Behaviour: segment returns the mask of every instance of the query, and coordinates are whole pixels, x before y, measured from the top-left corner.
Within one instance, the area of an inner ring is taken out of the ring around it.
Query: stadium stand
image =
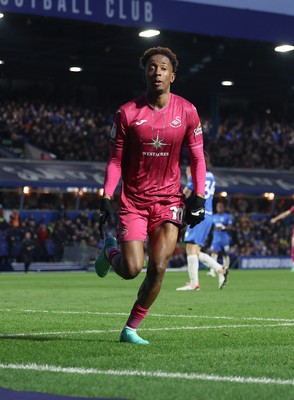
[[[26,46],[23,68],[18,68],[18,63],[7,60],[1,65],[0,126],[0,158],[7,162],[28,157],[28,147],[35,148],[30,154],[35,160],[86,161],[96,163],[108,160],[108,145],[114,113],[126,94],[140,95],[139,68],[133,63],[145,49],[147,43],[138,41],[137,30],[127,30],[105,24],[83,25],[84,29],[74,29],[74,22],[33,16],[28,17],[12,13],[5,16],[2,29],[18,28],[13,47],[10,41],[15,39],[3,29],[3,49],[13,48],[19,60]],[[290,171],[294,169],[293,147],[294,143],[292,68],[291,59],[281,61],[273,53],[273,44],[253,42],[251,37],[240,46],[239,40],[212,37],[169,31],[169,39],[180,58],[181,69],[174,88],[176,93],[187,96],[198,107],[205,135],[205,145],[215,167]],[[67,210],[62,214],[58,208],[63,202],[65,194],[51,189],[49,194],[32,192],[21,206],[17,187],[23,187],[14,183],[15,196],[3,185],[0,194],[0,201],[7,210],[19,209],[19,220],[12,217],[0,220],[1,240],[1,265],[21,260],[21,243],[25,230],[30,230],[36,243],[34,262],[52,261],[57,262],[63,259],[68,247],[86,246],[97,249],[101,244],[97,226],[98,213],[94,211],[99,205],[96,191],[90,201],[75,198],[68,193]],[[228,202],[229,211],[235,216],[231,250],[232,260],[244,255],[289,255],[290,227],[288,221],[272,226],[268,222],[271,214],[280,212],[278,200],[270,202],[262,198],[261,193],[250,196],[236,195],[243,178],[238,176],[238,186]],[[85,68],[81,75],[68,73],[68,59],[78,60],[82,50]],[[220,77],[229,70],[234,71],[236,84],[228,90],[220,86]],[[170,266],[176,266],[185,262],[185,255],[180,245]],[[27,47],[26,34],[29,29],[34,45]],[[40,40],[45,26],[50,27],[50,34]],[[187,154],[183,149],[182,165],[188,164]],[[261,30],[258,23],[258,32],[275,34],[273,30]],[[13,174],[18,174],[23,165],[17,164]],[[79,41],[83,31],[82,46],[71,46]],[[42,226],[43,240],[38,239],[38,230]],[[73,47],[80,49],[73,58]],[[248,28],[242,37],[248,39]],[[293,202],[287,192],[287,203]],[[59,41],[61,32],[63,32],[63,41]],[[94,214],[95,223],[89,223]],[[58,53],[66,57],[55,57]],[[45,161],[39,168],[44,169]],[[204,24],[211,27],[215,24]]]
[[[0,270],[10,269],[13,263],[22,263],[21,244],[24,238],[25,232],[30,232],[35,246],[33,257],[34,262],[60,262],[64,260],[65,250],[68,257],[66,261],[79,261],[78,253],[86,247],[89,251],[89,257],[84,259],[82,267],[86,267],[91,258],[103,244],[99,232],[97,219],[99,215],[99,211],[82,210],[78,211],[64,212],[59,215],[50,211],[42,211],[42,217],[33,211],[20,213],[20,224],[16,227],[12,218],[7,222],[3,216],[3,209],[0,209],[2,217],[0,223]],[[273,225],[268,222],[272,214],[238,212],[234,210],[234,220],[230,253],[232,266],[237,267],[238,256],[274,256],[279,255],[290,256],[291,225],[289,219]],[[175,255],[170,262],[169,267],[180,267],[186,264],[185,248],[179,244],[176,250]],[[115,234],[117,219],[116,217],[108,228],[107,234]],[[210,238],[209,238],[204,249],[209,252]],[[75,254],[76,260],[71,255],[70,249],[77,250]]]
[[[94,108],[69,105],[60,106],[38,102],[23,101],[17,102],[0,103],[0,134],[2,149],[7,151],[1,155],[13,154],[20,157],[24,156],[24,143],[29,143],[39,148],[41,153],[49,152],[55,155],[58,160],[93,161],[107,161],[109,138],[113,120],[114,110],[106,109],[99,107]],[[210,154],[214,166],[226,167],[276,169],[290,170],[294,168],[294,160],[292,155],[294,148],[294,126],[293,122],[273,120],[267,116],[259,116],[253,121],[248,121],[232,115],[219,123],[217,134],[213,134],[210,121],[204,118],[203,123],[206,142],[206,149]],[[183,152],[183,164],[188,163],[187,154]]]
[[[26,158],[25,147],[29,143],[40,150],[35,154],[52,154],[57,160],[72,161],[106,161],[108,157],[108,147],[111,128],[115,111],[110,108],[77,106],[66,104],[58,105],[51,102],[26,100],[0,101],[0,157]],[[268,115],[255,116],[254,120],[248,120],[233,112],[220,121],[216,134],[214,134],[210,120],[205,117],[202,121],[205,137],[205,147],[210,154],[214,166],[227,167],[290,170],[294,169],[294,160],[291,156],[294,149],[294,125],[283,118],[279,121]],[[35,242],[35,248],[33,258],[34,262],[61,262],[64,258],[65,249],[80,246],[87,246],[92,249],[102,246],[97,224],[99,211],[93,211],[93,201],[91,211],[55,212],[49,200],[42,219],[35,218],[33,206],[29,217],[24,211],[18,217],[18,213],[12,213],[8,222],[2,217],[0,224],[0,251],[1,269],[9,268],[14,262],[22,262],[21,245],[25,232],[30,231]],[[268,221],[273,210],[269,203],[242,197],[230,204],[230,210],[235,216],[231,250],[231,260],[235,266],[239,256],[267,256],[282,255],[289,256],[290,246],[290,225],[286,222],[271,226]],[[176,253],[170,263],[170,267],[183,266],[186,262],[184,248],[178,246]],[[184,148],[182,156],[182,165],[188,164],[187,155]],[[114,233],[115,224],[109,228]],[[209,242],[205,248],[209,252]],[[280,209],[277,203],[276,210]]]

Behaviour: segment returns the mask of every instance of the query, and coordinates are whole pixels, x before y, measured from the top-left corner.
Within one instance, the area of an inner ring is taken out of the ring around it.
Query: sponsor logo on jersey
[[[145,156],[159,157],[162,156],[160,157],[165,157],[169,156],[169,152],[158,152],[160,153],[154,152],[144,152],[143,150],[142,154]]]
[[[182,123],[180,117],[178,116],[176,116],[174,120],[171,123],[170,121],[170,126],[174,128],[178,128],[181,127]]]
[[[194,135],[195,137],[202,134],[202,127],[200,122],[199,122],[198,126],[195,130],[194,128]]]
[[[164,139],[159,139],[159,136],[158,133],[155,139],[151,139],[151,142],[146,142],[142,144],[147,145],[149,145],[153,146],[154,149],[157,150],[161,149],[163,146],[167,146],[170,144],[164,143]],[[145,156],[164,157],[169,156],[169,152],[165,152],[161,151],[160,152],[150,151],[144,151],[141,153]]]
[[[135,124],[139,126],[148,121],[144,119],[143,119],[139,121],[134,122],[137,123]]]
[[[151,139],[151,142],[147,143],[142,143],[145,145],[152,145],[154,149],[160,149],[164,146],[166,146],[169,144],[164,143],[164,139],[159,139],[158,133],[155,139]]]

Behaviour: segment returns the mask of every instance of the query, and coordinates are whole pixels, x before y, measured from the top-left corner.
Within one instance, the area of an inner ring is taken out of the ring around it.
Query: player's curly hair
[[[178,62],[176,54],[173,53],[170,49],[166,47],[162,47],[158,46],[158,47],[149,48],[149,49],[145,51],[143,55],[140,59],[140,61],[141,65],[144,69],[146,65],[149,58],[155,55],[159,54],[168,57],[171,63],[173,68],[173,72],[177,72]]]

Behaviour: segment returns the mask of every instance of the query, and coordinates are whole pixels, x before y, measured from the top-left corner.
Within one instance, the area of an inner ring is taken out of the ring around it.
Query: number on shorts
[[[170,206],[170,210],[172,210],[172,218],[173,220],[177,220],[181,222],[182,222],[183,216],[183,208],[177,208],[176,206],[172,206],[171,208]]]

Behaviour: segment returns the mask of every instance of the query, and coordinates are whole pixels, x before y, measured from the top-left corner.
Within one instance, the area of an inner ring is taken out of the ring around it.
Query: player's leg
[[[218,264],[217,259],[218,261],[218,252],[214,251],[211,252],[211,257],[214,262]],[[216,277],[216,273],[215,269],[213,269],[211,268],[209,272],[208,271],[207,275],[210,276],[214,278]]]
[[[131,241],[122,242],[120,246],[120,250],[114,247],[110,248],[107,253],[107,257],[108,261],[111,265],[116,273],[124,279],[133,279],[141,272],[144,264],[144,241],[133,240]],[[146,316],[149,310],[148,303],[141,303],[137,300],[134,305],[125,326],[122,331],[120,337],[120,342],[139,344],[149,344],[149,342],[143,339],[137,334],[136,330],[140,323]]]
[[[148,222],[147,218],[148,214],[144,215],[145,210],[141,212],[135,209],[121,209],[119,216],[120,224],[119,222],[118,237],[121,244],[121,249],[118,249],[117,240],[113,237],[107,237],[104,242],[104,246],[101,252],[95,262],[95,269],[98,276],[105,277],[112,266],[116,273],[124,279],[131,279],[138,275],[138,274],[142,269],[144,261],[144,242],[147,236],[147,226]]]
[[[188,271],[190,282],[184,286],[176,289],[178,290],[200,290],[199,279],[199,256],[201,248],[205,244],[211,229],[212,223],[212,217],[206,213],[205,220],[193,228],[187,227],[184,240],[186,244],[187,260]]]
[[[187,262],[189,281],[186,285],[178,288],[176,290],[180,291],[193,290],[198,290],[200,289],[199,280],[199,260],[198,256],[200,252],[200,246],[194,243],[191,243],[187,242],[186,244]]]
[[[228,275],[228,269],[223,265],[222,264],[222,268],[217,270],[218,278],[218,285],[219,289],[222,289],[225,285],[227,281]],[[222,252],[223,248],[222,246],[219,242],[215,242],[213,241],[211,245],[211,256],[214,261],[217,262],[219,253]]]
[[[144,263],[144,241],[139,241],[134,240],[132,241],[122,242],[120,245],[120,250],[115,252],[115,249],[111,249],[108,254],[109,254],[109,260],[115,272],[122,278],[127,280],[135,278],[142,270]]]
[[[223,256],[223,265],[226,267],[224,268],[229,268],[230,264],[230,256],[228,254],[224,253]]]
[[[138,275],[141,271],[144,263],[144,243],[140,241],[121,242],[121,254],[115,254],[111,261],[114,269],[116,273],[125,279],[132,279]],[[149,342],[143,339],[137,334],[136,330],[139,325],[146,316],[150,308],[140,304],[137,299],[133,306],[128,319],[120,335],[120,342],[138,344],[149,344]]]
[[[216,273],[217,272],[221,271],[223,268],[224,267],[215,260],[217,260],[217,256],[214,258],[205,253],[201,252],[200,251],[199,257],[199,261],[200,261],[210,269],[209,275],[215,277]],[[213,271],[213,274],[211,274],[211,271]]]
[[[107,254],[107,259],[110,264],[118,275],[125,279],[134,279],[141,271],[144,264],[144,241],[128,241],[126,242],[122,242],[119,250],[115,247],[109,248]],[[150,308],[148,307],[141,306],[137,300],[132,309],[129,317],[124,328],[123,329],[120,336],[120,342],[123,342],[137,344],[148,344],[149,342],[143,339],[137,334],[136,330],[140,323],[146,316]]]
[[[175,250],[178,237],[179,229],[177,225],[170,222],[165,222],[150,232],[149,237],[149,256],[146,276],[140,288],[138,295],[138,302],[142,307],[149,308],[156,298],[160,290],[167,265],[170,258]]]
[[[211,256],[207,255],[209,254],[203,253],[201,252],[199,255],[199,260],[210,269],[210,270],[211,271],[207,274],[213,277],[215,277],[217,272],[218,273],[223,270],[223,265],[221,265],[218,261],[219,251],[221,248],[218,242],[214,241],[211,244]]]
[[[219,245],[218,240],[216,240],[214,236],[213,236],[210,248],[211,253],[211,257],[216,264],[218,260],[219,249]],[[216,276],[216,270],[212,268],[211,268],[207,275],[212,277],[215,278]]]
[[[230,265],[230,257],[228,253],[230,249],[230,245],[228,240],[228,243],[223,246],[223,265],[224,265],[226,269],[228,269]]]
[[[219,255],[218,251],[212,250],[211,253],[211,258],[215,261],[217,262],[218,258],[218,253]]]
[[[120,339],[122,342],[126,342],[138,344],[148,344],[148,342],[138,336],[136,330],[140,323],[146,316],[150,307],[155,300],[161,288],[162,283],[167,264],[169,259],[173,253],[176,246],[179,229],[175,224],[169,222],[165,222],[150,232],[149,237],[149,256],[146,276],[139,290],[137,300],[135,303],[125,327],[122,332]]]
[[[222,269],[218,271],[218,285],[219,289],[222,289],[225,285],[227,281],[229,272],[228,269],[228,268],[225,263],[226,262],[226,258],[225,247],[227,246],[221,246],[220,244],[221,249],[220,247],[219,255],[221,255],[223,264],[222,265]]]

